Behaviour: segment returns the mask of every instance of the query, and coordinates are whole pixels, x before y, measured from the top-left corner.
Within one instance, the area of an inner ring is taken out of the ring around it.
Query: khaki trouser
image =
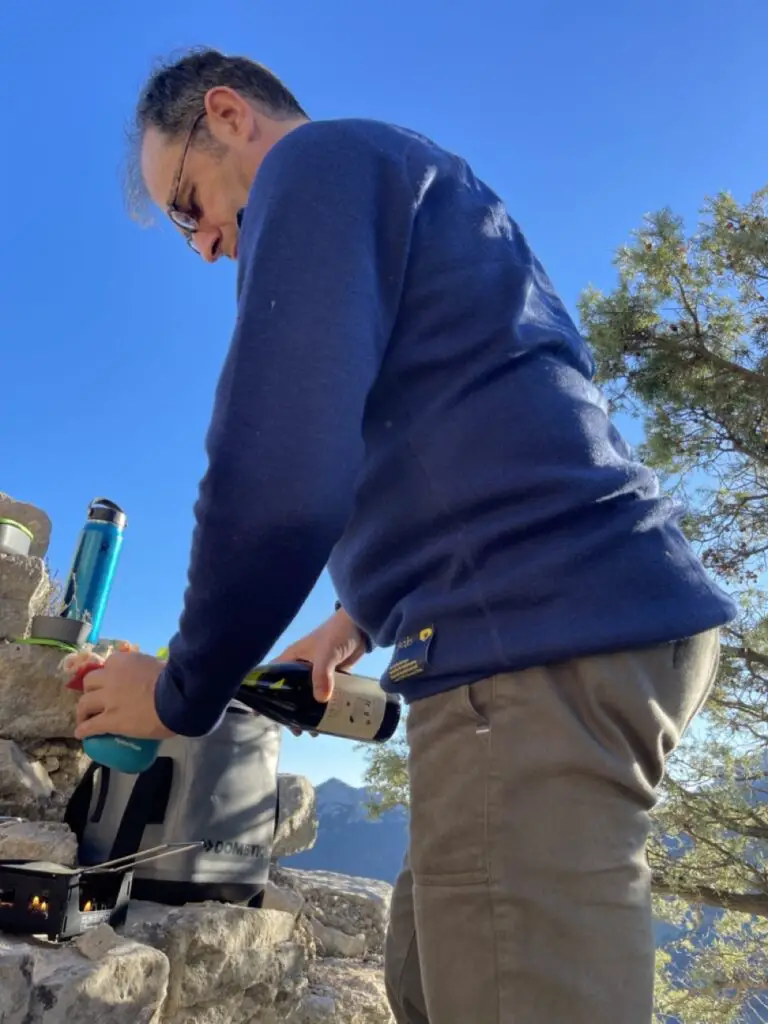
[[[649,872],[645,852],[649,821],[666,758],[709,693],[717,670],[719,636],[717,629],[686,641],[497,676],[413,703],[408,718],[411,818],[409,858],[395,886],[386,951],[386,988],[398,1024],[648,1024],[652,1019],[654,964]]]

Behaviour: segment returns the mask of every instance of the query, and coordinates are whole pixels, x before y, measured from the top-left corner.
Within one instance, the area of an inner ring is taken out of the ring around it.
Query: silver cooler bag
[[[136,867],[132,897],[171,904],[211,900],[259,905],[268,876],[277,817],[277,770],[281,727],[233,701],[216,731],[202,738],[175,737],[161,743],[156,762],[141,775],[129,775],[91,764],[69,802],[66,820],[78,838],[80,863],[87,866],[130,855],[162,844],[202,841],[203,846]]]

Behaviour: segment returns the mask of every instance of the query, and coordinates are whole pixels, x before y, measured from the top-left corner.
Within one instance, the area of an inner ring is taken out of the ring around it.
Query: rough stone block
[[[29,760],[15,742],[10,740],[0,740],[0,800],[9,799],[22,803],[26,801],[33,803],[50,796],[53,791],[53,784],[44,766],[38,761]]]
[[[51,530],[51,520],[44,511],[28,503],[16,500],[4,493],[0,492],[0,518],[8,518],[27,527],[34,536],[30,551],[31,555],[41,558],[46,554],[50,540]]]
[[[259,910],[213,903],[191,904],[181,907],[170,907],[139,901],[132,904],[126,929],[127,936],[162,951],[172,964],[163,1024],[247,1024],[255,1020],[267,1024],[285,1021],[299,1002],[306,984],[305,969],[308,952],[307,940],[292,915],[272,910]]]
[[[290,1024],[395,1024],[387,999],[382,970],[380,964],[328,959],[314,962],[309,966],[309,986],[298,1009],[290,1020]]]
[[[292,914],[295,918],[300,913],[304,906],[305,902],[304,898],[298,891],[279,887],[272,880],[268,880],[265,886],[262,905],[262,909],[276,910]]]
[[[75,937],[72,941],[72,947],[88,959],[95,960],[101,959],[112,949],[120,943],[120,938],[109,924],[103,923]]]
[[[32,980],[34,968],[34,960],[30,949],[21,943],[11,945],[0,936],[0,1021],[4,1024],[26,1024],[30,1019],[28,1012],[31,998]]]
[[[279,774],[278,779],[279,813],[272,856],[276,859],[304,851],[313,847],[317,836],[317,824],[314,786],[303,776],[288,774]]]
[[[27,635],[32,617],[43,610],[50,588],[50,583],[43,561],[37,558],[0,553],[0,639],[13,639],[23,637]]]
[[[350,935],[335,928],[328,926],[313,918],[311,924],[317,947],[318,955],[325,957],[359,958],[365,955],[366,949],[366,938],[365,934]]]
[[[284,868],[273,870],[272,879],[277,886],[299,892],[306,901],[308,913],[322,924],[354,937],[363,934],[368,952],[377,953],[383,949],[392,891],[392,886],[384,882],[328,872],[306,871]]]
[[[34,814],[27,815],[36,820],[59,820],[58,815],[59,810],[63,809],[77,784],[81,778],[89,760],[83,752],[81,742],[74,739],[38,740],[34,739],[19,744],[28,759],[44,768],[54,788],[54,794],[51,800],[38,804]]]
[[[65,688],[58,674],[58,667],[62,659],[62,652],[52,648],[0,642],[0,704],[3,714],[0,724],[0,737],[16,740],[63,738],[71,738],[75,727],[74,713],[78,695]]]
[[[69,866],[74,865],[77,857],[77,846],[75,834],[64,823],[19,821],[10,822],[0,822],[0,860],[35,860],[48,861]]]
[[[0,936],[0,1020],[5,1024],[151,1024],[159,1024],[161,1007],[167,990],[169,967],[166,956],[154,949],[121,939],[101,957],[94,960],[81,955],[75,948]]]
[[[61,811],[61,801],[55,801],[53,784],[44,765],[38,759],[30,759],[13,740],[0,740],[0,815],[17,816],[33,820],[47,817],[52,804],[58,803]]]

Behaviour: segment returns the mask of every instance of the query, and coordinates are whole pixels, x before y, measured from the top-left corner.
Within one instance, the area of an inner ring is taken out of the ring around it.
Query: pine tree
[[[688,511],[684,526],[711,571],[739,598],[740,620],[723,635],[721,668],[716,689],[702,717],[671,762],[649,852],[659,915],[679,930],[659,955],[659,1007],[685,1024],[723,1024],[745,1020],[768,1020],[768,757],[768,603],[764,592],[768,526],[768,187],[742,206],[724,192],[706,203],[697,229],[687,235],[682,220],[667,209],[648,217],[629,244],[617,251],[618,285],[609,295],[587,290],[579,303],[583,327],[595,354],[600,378],[615,409],[643,417],[645,442],[640,455],[662,475],[667,490],[684,501]]]

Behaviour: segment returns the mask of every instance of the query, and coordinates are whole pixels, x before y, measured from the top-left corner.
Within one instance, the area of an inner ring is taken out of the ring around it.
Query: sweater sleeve
[[[174,732],[190,736],[204,735],[216,725],[245,674],[265,657],[308,597],[349,517],[363,451],[363,412],[397,313],[410,241],[414,203],[403,160],[382,150],[341,121],[303,125],[281,140],[265,158],[251,191],[239,238],[237,324],[217,388],[207,443],[208,467],[200,486],[183,612],[156,690],[156,708],[161,721]]]

